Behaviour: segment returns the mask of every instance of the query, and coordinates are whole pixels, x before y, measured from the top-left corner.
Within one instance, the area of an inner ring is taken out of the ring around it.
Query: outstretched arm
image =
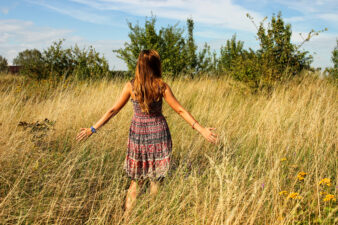
[[[198,123],[190,113],[186,110],[181,105],[175,97],[171,90],[171,89],[167,83],[166,85],[166,89],[164,94],[164,98],[166,101],[171,107],[177,113],[189,124],[206,138],[209,142],[216,143],[217,139],[217,135],[210,130],[213,130],[217,128],[205,128]]]
[[[131,85],[129,81],[124,87],[122,93],[120,97],[115,103],[102,117],[93,127],[97,130],[105,124],[121,110],[128,101],[130,97],[130,95]],[[77,135],[77,141],[79,141],[83,139],[84,138],[89,137],[92,133],[90,128],[81,128],[81,132]]]

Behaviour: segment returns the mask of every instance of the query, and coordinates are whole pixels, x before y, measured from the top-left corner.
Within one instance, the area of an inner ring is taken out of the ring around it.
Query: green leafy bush
[[[15,65],[21,66],[20,71],[20,73],[28,76],[32,78],[41,79],[46,78],[46,74],[44,64],[44,60],[42,54],[39,50],[35,49],[27,49],[21,52],[20,52],[16,58],[14,58],[13,63]]]
[[[194,75],[199,72],[207,70],[212,59],[208,45],[199,53],[197,53],[197,47],[194,41],[193,32],[194,24],[192,19],[187,19],[188,35],[187,39],[183,38],[184,29],[178,27],[178,23],[172,26],[163,27],[158,31],[155,30],[156,18],[152,16],[150,19],[146,19],[144,27],[142,27],[138,24],[134,25],[128,21],[128,26],[130,30],[129,37],[131,42],[125,42],[124,48],[113,50],[117,55],[120,58],[126,63],[129,71],[133,73],[135,69],[138,57],[141,50],[146,49],[154,49],[158,51],[161,57],[162,67],[164,74],[175,77],[182,73]]]
[[[0,72],[3,73],[7,73],[8,69],[8,63],[6,58],[0,55]]]
[[[326,76],[329,80],[334,82],[338,84],[338,38],[336,41],[336,45],[332,52],[331,60],[333,63],[333,67],[331,68],[326,68],[325,73]]]
[[[285,24],[283,20],[280,11],[277,16],[273,15],[266,29],[264,26],[264,21],[268,18],[266,18],[257,26],[257,40],[259,41],[260,47],[257,51],[251,49],[247,50],[243,50],[243,42],[240,41],[236,42],[236,36],[233,36],[231,40],[228,40],[226,46],[221,48],[221,54],[218,65],[219,70],[225,71],[229,71],[229,74],[236,79],[246,83],[252,88],[257,89],[266,87],[270,89],[277,82],[282,82],[300,74],[302,70],[309,70],[311,69],[310,65],[312,61],[312,56],[306,51],[301,51],[300,48],[306,41],[309,41],[312,36],[317,35],[323,31],[315,32],[313,29],[299,46],[290,42],[292,33],[290,24]],[[248,17],[253,21],[252,17],[247,13]]]
[[[62,44],[64,40],[60,40],[55,42],[41,53],[40,51],[35,49],[31,50],[26,50],[20,53],[14,60],[14,64],[23,66],[19,73],[21,73],[38,80],[43,79],[50,78],[58,80],[69,78],[76,79],[85,79],[89,78],[94,79],[110,75],[108,63],[104,57],[99,55],[91,45],[88,49],[81,49],[77,46],[69,48],[63,48]]]
[[[225,46],[221,46],[220,53],[220,55],[218,63],[218,70],[223,71],[227,71],[231,70],[232,67],[235,62],[243,55],[244,51],[243,47],[245,42],[241,41],[236,41],[236,34],[234,34],[231,39],[227,41]]]

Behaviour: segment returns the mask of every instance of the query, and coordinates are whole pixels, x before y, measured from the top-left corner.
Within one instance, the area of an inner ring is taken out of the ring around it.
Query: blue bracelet
[[[92,125],[91,128],[92,133],[96,133],[96,130]]]

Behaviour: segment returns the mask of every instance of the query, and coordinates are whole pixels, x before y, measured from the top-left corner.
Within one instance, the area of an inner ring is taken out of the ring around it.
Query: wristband
[[[195,129],[194,126],[197,122],[198,121],[195,121],[192,126],[192,129]]]
[[[91,128],[92,133],[96,133],[96,130],[92,125]]]

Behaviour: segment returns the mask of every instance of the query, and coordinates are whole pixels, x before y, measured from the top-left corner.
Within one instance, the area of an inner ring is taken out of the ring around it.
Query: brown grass
[[[337,107],[337,87],[310,74],[302,78],[277,87],[271,95],[261,94],[252,95],[245,87],[227,78],[202,78],[198,80],[177,80],[168,82],[177,98],[182,104],[203,126],[216,127],[220,138],[220,144],[216,146],[208,143],[165,103],[163,111],[170,128],[173,140],[172,170],[162,185],[155,199],[150,199],[148,187],[139,197],[128,224],[298,224],[332,224],[337,223],[337,202],[324,202],[323,190],[337,197]],[[116,80],[86,83],[82,82],[53,86],[47,83],[26,85],[23,78],[1,75],[0,80],[0,126],[1,130],[0,143],[0,224],[125,224],[121,219],[123,202],[129,184],[122,167],[126,151],[126,142],[133,110],[130,102],[107,124],[89,139],[81,144],[75,143],[75,136],[81,127],[90,127],[111,107],[119,96],[125,80]],[[299,193],[302,199],[293,199],[279,194],[282,190]],[[331,186],[318,185],[322,178],[331,178]],[[307,173],[303,181],[296,178],[299,171]],[[18,126],[20,121],[32,123],[30,127]],[[55,125],[43,123],[44,118],[55,121]]]

